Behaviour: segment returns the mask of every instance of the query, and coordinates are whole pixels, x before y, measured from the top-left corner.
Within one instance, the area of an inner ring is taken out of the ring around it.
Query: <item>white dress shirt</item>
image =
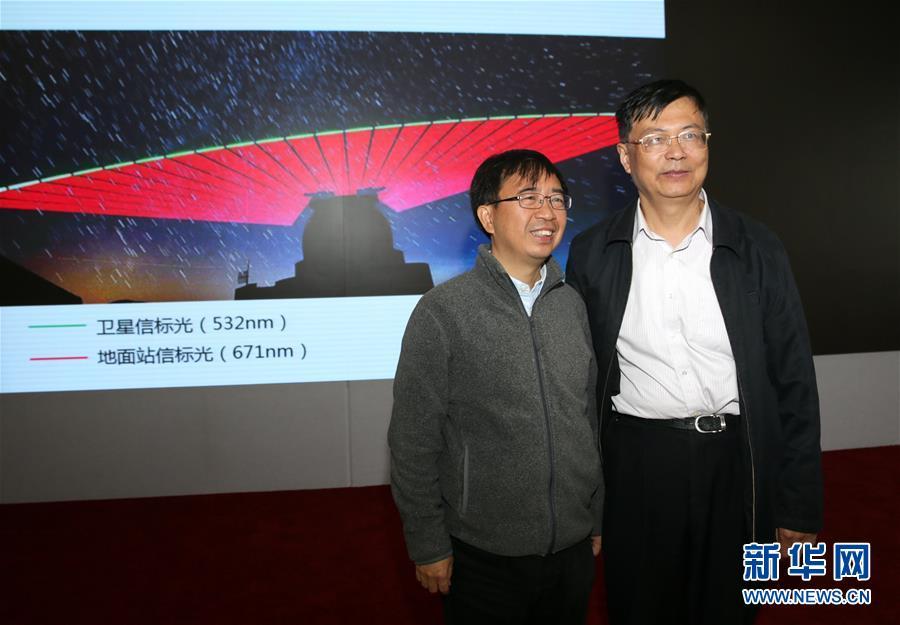
[[[712,413],[739,413],[739,399],[735,365],[724,322],[711,280],[710,265],[713,248],[712,220],[705,193],[701,191],[702,210],[697,227],[675,248],[647,226],[639,202],[635,221],[632,252],[633,273],[624,317],[617,342],[617,350],[621,372],[620,394],[611,398],[616,412],[647,418],[673,418]]]
[[[541,291],[546,277],[546,263],[540,268],[540,276],[533,287],[530,286],[525,282],[519,280],[510,275],[510,277],[520,297],[527,314],[530,318],[534,303]]]

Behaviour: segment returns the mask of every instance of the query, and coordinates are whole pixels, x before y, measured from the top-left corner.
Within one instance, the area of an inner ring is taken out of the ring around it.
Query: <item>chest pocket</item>
[[[562,319],[554,319],[550,329],[545,322],[536,333],[542,371],[547,382],[555,390],[561,390],[573,397],[586,396],[586,392],[589,383],[591,363],[594,357],[593,349],[576,318],[567,323]]]
[[[461,331],[459,339],[452,347],[453,379],[466,381],[465,387],[455,389],[467,396],[494,395],[500,386],[509,387],[511,383],[518,383],[523,380],[530,381],[534,379],[533,350],[528,324],[523,320],[523,313],[498,307],[474,311],[466,320],[467,324]]]

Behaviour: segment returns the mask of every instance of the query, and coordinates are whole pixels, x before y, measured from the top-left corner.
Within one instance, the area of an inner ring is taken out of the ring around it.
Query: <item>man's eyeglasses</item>
[[[640,145],[645,153],[660,153],[666,151],[671,144],[673,139],[677,140],[682,149],[686,151],[700,151],[706,149],[711,133],[694,129],[690,129],[673,136],[657,133],[649,134],[636,141],[628,141],[624,143]]]
[[[502,202],[517,200],[520,207],[532,210],[538,209],[543,206],[545,199],[548,201],[551,208],[558,211],[565,211],[571,209],[572,203],[572,197],[561,193],[548,195],[546,196],[540,193],[534,192],[527,192],[511,197],[496,200],[486,204],[496,204]]]

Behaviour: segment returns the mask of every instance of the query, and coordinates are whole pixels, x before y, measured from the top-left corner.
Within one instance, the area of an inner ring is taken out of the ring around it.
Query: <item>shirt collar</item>
[[[515,278],[511,275],[509,276],[513,283],[518,293],[525,293],[540,292],[547,275],[547,266],[546,263],[540,267],[540,277],[533,287],[531,287],[526,283]]]
[[[691,236],[698,230],[702,231],[709,243],[712,244],[713,238],[712,227],[713,229],[712,219],[706,195],[705,190],[701,188],[699,196],[703,203],[703,207],[696,227],[689,236]],[[636,241],[641,231],[644,231],[647,236],[654,239],[661,239],[647,225],[642,213],[640,200],[638,197],[637,204],[636,217],[634,223],[632,238],[632,242]]]

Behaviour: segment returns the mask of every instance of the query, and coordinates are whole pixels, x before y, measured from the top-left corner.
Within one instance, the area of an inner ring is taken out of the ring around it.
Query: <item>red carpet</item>
[[[260,624],[293,623],[305,625],[390,623],[396,625],[440,623],[440,603],[417,585],[403,546],[399,520],[386,486],[365,488],[0,506],[0,623],[6,624]],[[900,446],[825,453],[824,458],[826,485],[826,528],[820,538],[830,546],[835,540],[872,542],[872,578],[869,582],[837,583],[828,579],[805,583],[793,577],[783,587],[859,587],[872,589],[872,606],[764,607],[756,625],[853,624],[894,624],[900,622],[900,538],[896,527],[900,512],[898,473]],[[605,624],[602,583],[596,584],[590,625]]]

